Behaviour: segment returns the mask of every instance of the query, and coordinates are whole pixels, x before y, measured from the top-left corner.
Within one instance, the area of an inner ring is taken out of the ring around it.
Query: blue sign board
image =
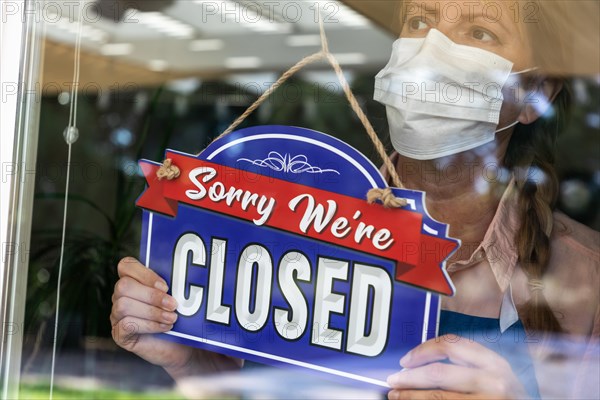
[[[166,155],[181,171],[179,178],[168,180],[155,178],[159,163],[140,161],[149,186],[137,202],[144,210],[140,259],[168,282],[171,294],[178,300],[179,319],[165,338],[189,345],[267,364],[299,367],[359,382],[386,387],[385,378],[399,369],[399,360],[408,350],[435,336],[439,312],[439,294],[453,295],[454,289],[444,270],[444,260],[458,247],[458,241],[447,237],[448,226],[433,220],[425,213],[423,192],[393,189],[395,196],[408,199],[408,206],[390,210],[379,204],[369,204],[364,200],[369,189],[388,187],[377,167],[356,150],[336,138],[312,130],[285,126],[260,126],[237,131],[212,143],[198,156],[169,150]]]

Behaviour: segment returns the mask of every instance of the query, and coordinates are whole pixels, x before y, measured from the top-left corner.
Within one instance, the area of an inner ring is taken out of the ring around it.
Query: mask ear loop
[[[506,130],[517,125],[519,122],[520,121],[516,121],[502,128],[495,131],[495,133],[498,133]]]
[[[232,132],[276,90],[288,79],[305,66],[325,58],[332,67],[353,110],[357,115],[385,165],[394,186],[401,189],[405,189],[391,159],[387,154],[385,148],[352,92],[339,63],[330,52],[325,34],[324,26],[320,12],[318,12],[322,50],[304,58],[288,70],[251,105],[222,133],[212,141],[217,140]],[[391,187],[385,188],[372,188],[367,194],[367,201],[371,203],[379,201],[387,208],[394,208],[406,206],[407,200],[394,196]],[[157,172],[158,179],[176,179],[180,173],[178,167],[172,164],[172,160],[166,159]]]
[[[516,75],[528,73],[539,69],[539,67],[535,66],[520,71],[514,72],[513,72],[509,75]]]
[[[509,75],[516,75],[525,74],[539,69],[539,67],[535,66],[520,71],[514,72],[513,72]],[[496,130],[495,133],[499,133],[511,128],[519,124],[518,120],[502,128]]]

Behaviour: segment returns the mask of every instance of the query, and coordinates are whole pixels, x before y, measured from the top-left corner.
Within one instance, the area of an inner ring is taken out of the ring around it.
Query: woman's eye
[[[488,42],[496,41],[498,40],[496,36],[488,31],[480,28],[474,28],[472,32],[472,37],[477,40],[479,41]]]
[[[414,18],[410,20],[409,21],[408,25],[409,25],[411,31],[416,31],[421,30],[429,28],[428,27],[427,23],[425,22],[420,17],[418,18]]]

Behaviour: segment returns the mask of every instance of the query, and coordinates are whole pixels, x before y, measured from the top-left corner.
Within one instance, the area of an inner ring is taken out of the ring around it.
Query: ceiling
[[[82,85],[106,87],[131,84],[144,86],[187,77],[210,79],[234,76],[247,81],[259,79],[258,86],[263,87],[304,57],[320,49],[317,7],[320,9],[331,51],[349,74],[359,70],[374,72],[387,63],[393,40],[398,36],[398,0],[298,0],[294,1],[248,0],[86,0],[82,15]],[[596,75],[600,73],[598,22],[600,11],[600,3],[596,0],[578,0],[575,8],[572,2],[555,0],[551,2],[540,2],[540,12],[560,34],[565,56],[558,60],[558,44],[541,39],[551,48],[534,45],[538,66],[549,73]],[[46,82],[69,82],[72,78],[73,49],[78,29],[78,10],[71,1],[48,2],[41,11],[45,21],[46,43],[44,78]],[[328,65],[321,63],[305,69],[330,70]],[[327,75],[313,75],[310,79],[329,79]],[[57,85],[50,85],[46,92],[58,91]]]
[[[121,3],[110,0],[112,7],[104,8],[101,16],[98,8],[91,3],[84,7],[81,30],[82,50],[81,72],[82,88],[85,84],[106,87],[119,83],[134,82],[138,85],[152,85],[169,80],[193,76],[202,79],[244,74],[262,74],[266,77],[274,78],[304,57],[320,50],[317,4],[323,19],[330,49],[346,71],[376,70],[387,63],[394,36],[381,27],[382,22],[371,15],[367,17],[338,1],[316,0],[277,2],[269,1],[197,0],[147,1],[139,3],[144,11],[133,9],[118,9]],[[71,80],[74,45],[79,26],[71,16],[79,10],[64,6],[60,8],[53,2],[54,6],[45,10],[46,42],[44,76],[45,82],[65,82]],[[306,69],[329,69],[325,62]],[[357,10],[366,11],[363,5]]]

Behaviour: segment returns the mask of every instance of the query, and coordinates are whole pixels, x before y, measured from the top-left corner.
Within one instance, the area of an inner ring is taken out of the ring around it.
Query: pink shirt
[[[566,334],[559,337],[550,338],[539,333],[529,332],[527,340],[534,364],[542,398],[600,398],[600,234],[560,213],[555,211],[553,230],[551,236],[551,253],[548,267],[544,276],[542,291],[550,307],[554,312]],[[443,309],[481,317],[498,318],[502,332],[519,319],[516,305],[526,303],[531,295],[531,287],[524,272],[520,267],[514,237],[520,223],[517,211],[517,188],[512,180],[504,193],[497,210],[482,242],[468,259],[447,265],[447,270],[456,288],[457,297],[442,303]]]

